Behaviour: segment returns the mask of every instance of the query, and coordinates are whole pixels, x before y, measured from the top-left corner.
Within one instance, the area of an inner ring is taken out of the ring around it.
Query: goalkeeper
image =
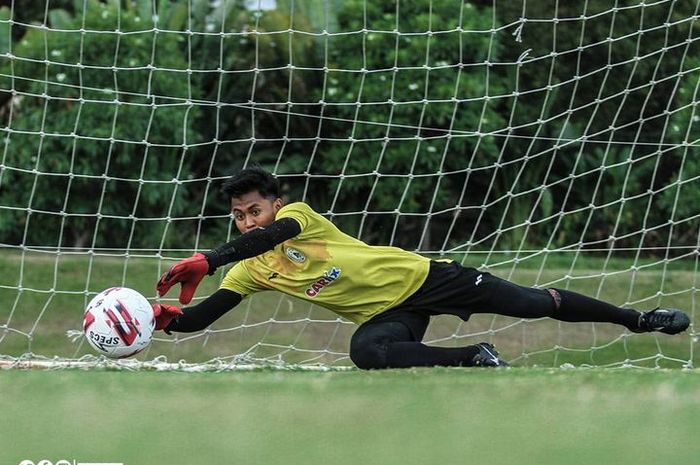
[[[266,290],[275,290],[320,305],[359,325],[351,340],[349,355],[358,368],[370,369],[430,366],[505,366],[492,344],[484,343],[456,348],[427,346],[421,342],[432,315],[453,314],[466,321],[475,313],[492,313],[521,318],[547,317],[570,322],[607,322],[622,325],[634,332],[659,331],[668,334],[679,334],[689,326],[689,317],[680,310],[661,308],[645,312],[619,307],[564,289],[539,289],[523,287],[485,272],[463,266],[450,260],[432,260],[396,247],[371,246],[342,232],[328,220],[301,202],[283,204],[276,179],[260,167],[243,170],[226,181],[222,189],[229,197],[236,226],[243,235],[211,251],[196,254],[172,266],[157,282],[158,295],[163,296],[177,283],[181,284],[179,302],[189,304],[200,281],[219,267],[235,262],[224,278],[219,289],[199,304],[183,309],[167,304],[154,304],[158,328],[170,332],[192,332],[204,329],[251,294]]]

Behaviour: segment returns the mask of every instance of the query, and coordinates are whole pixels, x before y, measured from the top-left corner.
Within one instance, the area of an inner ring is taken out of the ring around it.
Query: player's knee
[[[387,368],[386,351],[386,342],[372,334],[368,334],[358,331],[352,336],[349,355],[354,364],[361,369],[378,369]]]
[[[412,341],[415,339],[408,326],[400,322],[384,322],[360,326],[352,337],[350,345],[350,358],[357,367],[363,369],[378,369],[391,368],[393,363],[388,355],[390,351],[390,347],[393,343],[405,341]]]
[[[381,369],[388,368],[386,361],[385,351],[383,351],[380,347],[372,345],[372,346],[357,347],[350,350],[350,357],[353,362],[358,368],[366,370],[373,369]]]

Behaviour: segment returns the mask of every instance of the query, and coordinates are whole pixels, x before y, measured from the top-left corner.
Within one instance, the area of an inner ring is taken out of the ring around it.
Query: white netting
[[[397,245],[431,257],[448,257],[525,285],[566,287],[623,306],[646,309],[661,305],[683,308],[695,319],[700,213],[700,174],[698,2],[573,2],[312,1],[46,1],[0,7],[0,130],[4,134],[0,170],[0,365],[102,366],[79,335],[84,306],[98,291],[117,285],[132,287],[154,300],[156,278],[177,259],[218,245],[237,235],[219,189],[223,180],[243,167],[257,162],[278,175],[288,200],[304,200],[349,233],[369,243]],[[354,326],[323,309],[278,294],[263,293],[247,300],[204,332],[160,337],[140,358],[145,368],[348,366],[347,347]],[[490,339],[514,364],[636,366],[694,366],[695,329],[676,337],[631,334],[614,325],[561,323],[479,315],[466,324],[443,316],[433,321],[425,342],[457,346]],[[216,290],[224,269],[199,287],[198,300]]]

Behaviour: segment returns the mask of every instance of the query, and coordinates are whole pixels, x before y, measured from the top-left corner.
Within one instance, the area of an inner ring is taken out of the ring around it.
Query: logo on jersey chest
[[[340,277],[341,269],[334,267],[329,271],[325,272],[323,277],[314,282],[310,287],[306,289],[305,293],[307,297],[313,298],[317,296],[325,287],[331,284]]]
[[[293,248],[289,247],[287,247],[285,251],[286,254],[288,258],[294,262],[298,263],[302,263],[306,261],[306,256],[299,251]]]

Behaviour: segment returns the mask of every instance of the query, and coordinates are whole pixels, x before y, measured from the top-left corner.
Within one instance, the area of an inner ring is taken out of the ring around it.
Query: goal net
[[[647,310],[661,305],[684,309],[696,321],[700,201],[700,116],[697,111],[700,62],[698,1],[446,1],[312,0],[46,0],[42,2],[6,2],[0,11],[0,360],[6,366],[103,365],[219,369],[265,366],[334,368],[351,366],[347,351],[354,325],[321,308],[271,291],[250,297],[203,332],[157,336],[149,349],[121,365],[95,356],[81,334],[82,314],[89,299],[110,286],[127,286],[156,301],[155,282],[177,260],[224,243],[238,235],[220,188],[226,177],[256,163],[277,175],[287,200],[303,200],[346,232],[370,244],[398,246],[432,258],[449,258],[527,286],[571,289],[625,307]],[[695,367],[696,327],[677,337],[632,333],[617,325],[518,319],[479,314],[466,323],[448,316],[433,319],[424,342],[448,347],[492,341],[510,363],[523,366],[598,366]],[[217,289],[226,269],[202,282],[195,303]],[[162,302],[176,303],[175,289]]]

